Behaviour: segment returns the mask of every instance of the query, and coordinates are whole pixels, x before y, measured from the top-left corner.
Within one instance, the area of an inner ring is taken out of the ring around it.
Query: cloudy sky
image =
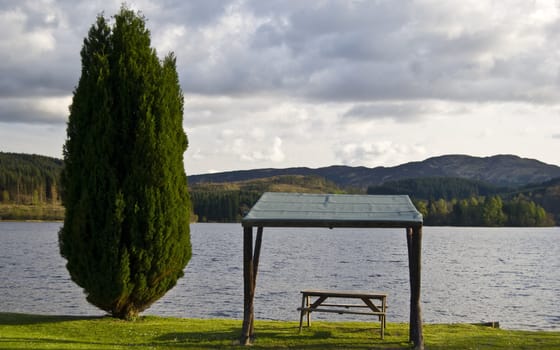
[[[139,10],[147,17],[153,44],[160,57],[174,50],[185,98],[184,127],[191,143],[184,157],[187,174],[243,169],[298,166],[317,167],[339,164],[358,166],[390,166],[444,154],[467,154],[479,156],[514,154],[560,165],[560,4],[555,0],[466,0],[449,1],[344,0],[337,1],[265,0],[128,0],[129,7]],[[122,1],[102,0],[0,0],[0,150],[62,157],[68,109],[81,69],[79,53],[88,29],[101,11],[108,17],[116,13]]]

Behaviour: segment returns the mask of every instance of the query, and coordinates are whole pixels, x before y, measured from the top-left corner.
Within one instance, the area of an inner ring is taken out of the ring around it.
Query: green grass
[[[122,321],[106,317],[47,316],[7,313],[0,313],[0,349],[205,349],[240,349],[237,340],[240,334],[241,321],[225,319],[194,319],[164,318],[152,316],[143,317],[133,322]],[[311,328],[306,328],[298,335],[298,322],[266,321],[257,321],[255,325],[256,339],[251,349],[409,349],[408,336],[408,324],[388,323],[385,340],[379,339],[379,324],[366,322],[314,322]],[[429,325],[424,325],[425,349],[560,349],[560,332],[542,332],[514,331],[462,324],[450,325]]]

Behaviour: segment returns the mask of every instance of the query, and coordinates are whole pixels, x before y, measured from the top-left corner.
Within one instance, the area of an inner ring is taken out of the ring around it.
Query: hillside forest
[[[425,225],[432,226],[488,226],[492,227],[511,226],[536,226],[556,226],[556,220],[554,215],[535,202],[526,194],[505,189],[494,188],[488,185],[460,179],[449,178],[407,179],[403,185],[398,181],[385,186],[376,186],[367,188],[367,194],[408,194],[417,208],[423,215]],[[295,175],[285,175],[270,178],[223,184],[215,183],[204,183],[192,185],[191,192],[194,208],[199,221],[228,222],[239,221],[265,191],[324,193],[361,193],[354,191],[346,191],[338,187],[333,183],[319,177]]]
[[[247,180],[226,182],[191,182],[189,186],[195,221],[204,222],[238,222],[265,191],[285,192],[379,194],[408,194],[424,217],[424,224],[430,226],[554,226],[560,222],[560,178],[541,183],[512,187],[497,186],[481,181],[452,177],[425,177],[390,181],[365,188],[345,187],[318,175],[280,175]],[[36,155],[5,153],[0,152],[0,220],[42,219],[47,220],[62,219],[64,210],[61,204],[61,194],[58,189],[63,162],[58,159]]]
[[[61,203],[60,182],[60,176],[63,165],[63,160],[38,155],[5,153],[0,152],[0,220],[61,220],[64,214],[64,210]]]

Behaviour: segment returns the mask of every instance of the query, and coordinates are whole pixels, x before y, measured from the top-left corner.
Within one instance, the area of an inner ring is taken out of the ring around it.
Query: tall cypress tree
[[[116,317],[126,319],[134,318],[172,288],[180,277],[191,256],[189,224],[190,202],[182,157],[189,143],[182,127],[183,99],[173,54],[160,61],[151,46],[150,37],[143,17],[124,7],[114,17],[114,23],[111,27],[103,16],[99,16],[86,37],[81,53],[82,65],[81,77],[74,92],[67,129],[67,138],[64,148],[65,167],[62,174],[63,201],[66,211],[64,224],[59,233],[60,254],[67,260],[67,267],[73,281],[83,288],[89,302]]]

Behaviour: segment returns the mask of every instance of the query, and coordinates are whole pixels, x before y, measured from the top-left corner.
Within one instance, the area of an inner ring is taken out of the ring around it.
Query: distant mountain
[[[356,188],[365,190],[369,186],[381,185],[386,182],[407,179],[437,177],[460,178],[485,182],[494,186],[515,188],[529,184],[542,183],[560,177],[560,167],[532,159],[522,158],[512,155],[499,155],[488,157],[476,157],[464,155],[446,155],[429,158],[423,161],[406,163],[395,167],[378,167],[374,168],[341,166],[333,166],[314,169],[303,167],[279,169],[261,169],[227,172],[189,176],[189,182],[193,184],[207,182],[219,183],[244,181],[283,175],[321,176],[343,188]]]

